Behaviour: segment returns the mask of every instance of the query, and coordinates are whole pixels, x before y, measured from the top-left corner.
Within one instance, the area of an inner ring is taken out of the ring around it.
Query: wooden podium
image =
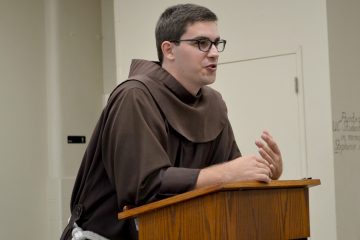
[[[307,179],[305,180],[279,180],[268,183],[250,182],[243,182],[218,185],[199,189],[118,213],[119,219],[132,218],[136,217],[139,225],[139,240],[150,240],[203,240],[272,240],[305,239],[310,236],[309,209],[308,188],[321,184],[319,179]]]

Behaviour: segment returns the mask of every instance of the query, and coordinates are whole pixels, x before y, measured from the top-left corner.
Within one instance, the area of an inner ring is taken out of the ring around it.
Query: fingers
[[[259,155],[249,155],[247,156],[243,156],[238,158],[223,165],[225,168],[227,179],[228,182],[233,181],[253,181],[270,182],[272,178],[273,174],[271,164],[266,160]]]
[[[262,157],[268,162],[270,171],[269,176],[271,178],[275,177],[276,179],[277,173],[278,171],[276,166],[280,165],[273,159],[268,156],[264,151],[265,150],[260,149],[259,152]]]
[[[269,182],[271,181],[271,173],[270,169],[265,165],[263,165],[267,167],[260,168],[262,167],[258,168],[257,172],[254,177],[255,177],[255,180],[268,183]]]
[[[272,150],[259,141],[256,141],[256,145],[257,145],[259,149],[258,151],[262,158],[266,160],[270,166],[271,163],[272,165],[276,164],[275,160],[277,156],[272,151]]]
[[[276,167],[274,166],[276,165],[270,164],[271,173],[270,177],[273,177],[273,174],[272,173],[277,171]]]
[[[258,168],[257,173],[265,175],[270,178],[272,177],[272,173],[271,166],[273,166],[274,165],[267,163],[269,162],[261,158],[257,157],[256,160],[257,162],[256,167]]]
[[[266,160],[260,157],[256,157],[257,165],[259,167],[270,169],[270,163]]]
[[[269,182],[271,181],[271,174],[272,176],[271,165],[266,160],[260,157],[257,156],[255,157],[256,161],[255,167],[256,167],[254,174],[254,180],[268,183]]]
[[[259,152],[263,158],[269,161],[269,160],[273,160],[270,162],[273,163],[274,159],[278,158],[281,154],[281,153],[277,144],[271,135],[266,131],[265,130],[261,136],[262,140],[267,144],[265,144],[261,141],[260,140],[256,140],[255,143],[259,149]]]
[[[256,176],[256,180],[262,182],[268,183],[272,180],[271,179],[268,175],[263,174],[259,174]]]
[[[268,131],[263,131],[263,132],[261,136],[261,137],[267,144],[275,154],[280,154],[280,150],[276,142],[273,138]]]
[[[278,179],[280,176],[282,172],[282,160],[281,153],[277,144],[273,137],[272,137],[268,131],[263,131],[261,138],[264,141],[258,140],[257,139],[255,143],[258,148],[259,148],[259,152],[260,156],[268,162],[270,167],[270,173],[271,171],[270,177],[274,179]]]
[[[274,164],[274,160],[272,159],[275,157],[271,157],[265,149],[265,147],[261,148],[259,148],[259,153],[262,157],[263,158],[270,164]]]

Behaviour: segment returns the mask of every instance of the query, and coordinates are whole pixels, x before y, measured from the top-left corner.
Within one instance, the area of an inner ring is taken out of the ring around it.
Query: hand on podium
[[[256,155],[248,155],[237,158],[228,162],[208,167],[201,170],[197,181],[196,188],[203,187],[220,183],[225,183],[243,181],[254,181],[269,182],[273,179],[278,179],[282,172],[282,157],[278,145],[268,131],[263,131],[261,138],[264,141],[258,140],[255,143],[259,149],[260,156]]]

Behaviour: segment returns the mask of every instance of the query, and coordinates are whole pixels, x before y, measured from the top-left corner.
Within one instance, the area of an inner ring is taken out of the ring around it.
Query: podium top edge
[[[216,192],[225,191],[244,190],[269,189],[292,188],[307,188],[319,185],[321,184],[320,179],[303,179],[299,180],[274,180],[268,183],[256,182],[257,181],[242,182],[238,182],[222,184],[215,185],[197,189],[154,202],[118,213],[118,219],[122,220],[128,218],[139,216],[141,214],[155,210],[164,207],[188,200],[205,195]]]
[[[223,190],[227,190],[258,189],[279,188],[288,188],[307,187],[311,187],[316,186],[321,184],[320,180],[318,179],[302,179],[300,180],[278,180],[272,181],[268,183],[256,182],[255,181],[251,182],[238,182],[223,184],[221,188]]]

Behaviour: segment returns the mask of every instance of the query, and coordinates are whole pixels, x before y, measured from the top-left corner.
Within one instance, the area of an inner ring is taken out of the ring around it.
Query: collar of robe
[[[161,67],[159,63],[143,60],[133,60],[130,67],[129,80],[136,80],[140,81],[147,87],[162,111],[171,127],[188,140],[192,142],[199,142],[197,143],[212,141],[221,133],[228,121],[227,116],[227,111],[226,106],[220,94],[211,88],[206,86],[202,87],[196,96],[193,95],[186,90],[174,77]]]

